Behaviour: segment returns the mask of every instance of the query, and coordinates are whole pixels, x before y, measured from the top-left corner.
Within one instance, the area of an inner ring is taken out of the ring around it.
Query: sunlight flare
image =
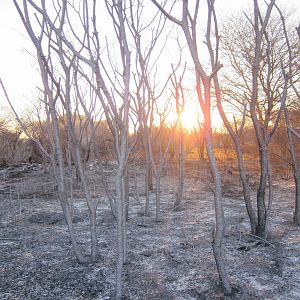
[[[183,126],[186,130],[191,131],[191,130],[199,128],[199,124],[203,124],[203,117],[199,107],[195,104],[194,105],[190,104],[186,105],[180,117]],[[223,125],[222,119],[221,118],[217,110],[213,110],[211,115],[212,127],[214,129],[218,131],[222,129]]]

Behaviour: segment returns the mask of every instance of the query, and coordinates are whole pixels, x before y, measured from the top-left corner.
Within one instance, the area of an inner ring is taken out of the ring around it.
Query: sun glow
[[[187,130],[192,130],[199,127],[199,123],[201,123],[200,111],[193,106],[186,106],[181,114],[180,118],[182,123],[182,126]]]
[[[198,108],[196,104],[194,105],[186,105],[180,117],[181,121],[182,121],[182,125],[186,130],[191,131],[191,130],[199,128],[199,124],[203,124],[203,116],[201,111],[199,106]],[[213,110],[211,115],[212,123],[212,128],[216,130],[220,130],[222,128],[223,124],[222,120],[217,110]]]

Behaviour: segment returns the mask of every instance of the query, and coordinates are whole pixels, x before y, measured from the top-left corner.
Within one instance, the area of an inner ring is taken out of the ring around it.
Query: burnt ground
[[[189,167],[185,185],[184,202],[179,212],[172,209],[176,194],[176,179],[171,168],[166,169],[162,182],[162,222],[158,223],[154,222],[154,206],[155,192],[151,192],[151,216],[144,217],[140,203],[144,201],[143,186],[143,169],[140,165],[136,170],[137,192],[132,186],[130,192],[130,209],[128,227],[128,244],[129,262],[125,265],[124,278],[124,299],[300,299],[300,242],[299,229],[292,224],[293,200],[293,181],[276,180],[274,187],[274,201],[272,213],[270,217],[270,231],[267,244],[248,234],[249,227],[240,188],[234,183],[239,181],[233,176],[224,183],[224,201],[227,226],[224,243],[229,274],[235,293],[232,297],[225,297],[220,288],[211,245],[214,216],[213,207],[213,196],[207,184],[207,174],[199,172],[199,167]],[[94,264],[79,264],[75,259],[59,203],[55,184],[49,174],[45,174],[38,165],[21,167],[20,172],[1,170],[0,197],[0,299],[112,299],[114,292],[116,253],[116,226],[97,176],[97,165],[92,166],[89,171],[91,187],[95,197],[101,196],[97,217],[100,254],[98,261]],[[78,184],[74,191],[76,214],[75,223],[81,248],[88,254],[89,249],[88,212]],[[107,174],[112,173],[113,165],[106,165]]]

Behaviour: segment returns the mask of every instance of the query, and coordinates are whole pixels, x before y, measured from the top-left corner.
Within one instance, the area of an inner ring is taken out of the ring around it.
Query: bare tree
[[[182,118],[182,114],[184,110],[185,104],[185,100],[184,91],[182,83],[183,78],[186,68],[186,63],[183,70],[183,71],[178,80],[177,77],[173,66],[172,65],[173,73],[171,79],[174,91],[172,93],[175,99],[176,103],[176,109],[178,126],[176,130],[179,136],[178,155],[179,169],[178,180],[178,184],[177,195],[174,204],[174,209],[179,209],[182,202],[183,195],[184,181],[184,173],[185,151],[185,137]]]
[[[275,2],[271,1],[265,8],[259,7],[258,2],[254,1],[254,13],[245,13],[243,17],[232,19],[225,27],[223,31],[223,44],[227,58],[230,62],[230,67],[233,72],[228,72],[224,76],[226,85],[222,90],[225,98],[242,114],[243,118],[250,117],[253,125],[258,146],[260,161],[260,180],[257,192],[257,213],[255,217],[249,194],[249,188],[245,174],[245,170],[240,147],[240,138],[243,131],[240,127],[238,138],[232,129],[218,100],[218,107],[224,123],[234,142],[237,153],[240,175],[243,186],[247,210],[250,220],[252,233],[264,238],[268,235],[268,218],[272,204],[272,177],[269,153],[269,145],[278,126],[286,100],[291,93],[291,85],[285,83],[281,63],[287,64],[288,53],[284,38],[280,21],[271,13]]]
[[[108,91],[101,72],[99,63],[101,63],[100,54],[100,49],[99,38],[97,32],[95,9],[96,2],[94,0],[93,17],[93,24],[96,44],[98,48],[97,57],[91,59],[92,67],[94,68],[98,95],[104,109],[106,117],[114,137],[115,149],[118,162],[118,168],[116,178],[117,207],[118,243],[118,256],[116,280],[116,299],[121,299],[122,295],[122,281],[123,265],[127,260],[126,205],[126,171],[129,152],[128,143],[129,114],[130,108],[130,83],[131,57],[127,41],[125,25],[125,8],[122,1],[114,1],[110,3],[106,0],[106,5],[114,24],[116,33],[120,47],[120,54],[123,68],[122,73],[122,92],[120,93],[122,100],[122,109],[118,112],[115,102],[112,96]],[[103,100],[102,91],[108,102],[108,106]]]
[[[247,211],[249,217],[251,228],[251,233],[254,234],[256,233],[257,223],[256,216],[254,210],[252,206],[250,192],[250,188],[246,172],[241,145],[241,136],[245,123],[246,113],[245,109],[242,116],[242,121],[239,127],[236,117],[234,120],[234,128],[230,123],[224,111],[223,105],[221,99],[220,94],[216,95],[218,109],[224,124],[234,143],[235,148],[237,156],[237,158],[239,173],[242,184],[243,190],[243,194]],[[220,83],[216,82],[216,86]]]
[[[161,178],[164,166],[165,166],[171,143],[174,137],[173,135],[174,131],[166,126],[166,119],[170,109],[169,101],[167,101],[161,110],[158,108],[158,104],[156,102],[156,113],[159,117],[159,124],[157,132],[155,136],[154,135],[148,136],[148,143],[150,151],[150,158],[154,176],[155,180],[155,194],[156,198],[155,217],[156,222],[162,221],[160,216],[161,210]],[[153,144],[158,144],[158,153],[155,153]],[[176,123],[173,127],[176,128]],[[154,143],[154,139],[156,142]]]
[[[126,186],[127,164],[129,152],[128,143],[129,114],[130,108],[130,94],[129,90],[130,84],[130,63],[131,59],[127,39],[125,25],[125,8],[122,1],[111,1],[113,2],[105,1],[106,6],[113,22],[120,49],[119,53],[122,64],[122,71],[118,74],[123,74],[121,77],[121,91],[115,90],[121,98],[122,102],[122,107],[118,109],[114,96],[115,95],[110,93],[104,78],[103,72],[107,74],[102,60],[100,56],[101,51],[96,19],[96,2],[94,0],[92,10],[92,25],[93,35],[90,34],[88,14],[85,19],[86,24],[85,29],[85,34],[93,40],[87,40],[84,46],[88,49],[90,57],[88,58],[81,57],[72,45],[69,49],[77,55],[79,59],[88,64],[91,68],[94,74],[96,82],[95,89],[102,105],[109,126],[112,132],[114,139],[115,150],[118,163],[118,167],[116,176],[117,216],[118,255],[116,279],[116,299],[121,299],[122,293],[122,281],[123,265],[127,259],[126,206]],[[88,2],[84,1],[87,15],[88,13]],[[91,49],[93,44],[96,49]],[[108,77],[109,81],[113,80]]]
[[[259,236],[265,238],[267,235],[267,223],[273,198],[272,191],[272,178],[268,152],[268,146],[279,122],[282,110],[282,104],[275,119],[273,128],[268,133],[268,129],[270,118],[270,113],[266,115],[265,120],[261,120],[258,115],[259,113],[259,80],[263,78],[260,75],[260,64],[262,57],[262,47],[263,37],[265,37],[268,46],[267,51],[267,59],[270,63],[270,47],[268,35],[266,30],[275,0],[272,1],[268,4],[266,13],[264,18],[261,17],[262,14],[257,0],[254,0],[254,31],[255,51],[252,66],[252,80],[250,108],[250,113],[256,135],[259,148],[261,172],[259,186],[257,192],[257,203],[258,221],[256,233]],[[268,89],[266,92],[267,102],[269,106],[267,110],[270,112],[274,97]],[[268,183],[269,191],[268,204],[266,204],[266,189]],[[270,83],[271,75],[268,71],[267,78],[268,85]],[[283,93],[286,93],[286,86],[285,84]],[[284,98],[280,97],[281,102]]]
[[[47,105],[49,128],[53,134],[56,155],[59,167],[57,173],[62,205],[72,234],[73,230],[68,205],[65,195],[65,180],[63,172],[63,161],[57,116],[58,108],[57,104],[59,99],[66,111],[68,126],[72,126],[70,102],[70,92],[71,74],[69,70],[73,69],[81,75],[95,92],[103,108],[105,116],[114,138],[114,143],[118,166],[115,182],[117,204],[118,250],[118,255],[116,281],[116,298],[120,300],[122,293],[122,275],[123,265],[127,258],[127,249],[125,208],[126,196],[126,171],[129,151],[128,144],[128,137],[130,102],[129,88],[130,84],[130,53],[127,41],[125,18],[125,9],[123,1],[104,1],[119,43],[118,59],[120,70],[112,65],[108,56],[109,63],[104,62],[100,42],[96,11],[101,8],[95,2],[82,1],[76,5],[65,1],[51,4],[56,12],[55,18],[47,11],[45,1],[41,1],[41,7],[31,0],[23,1],[23,13],[15,0],[14,2],[25,26],[37,50],[45,92],[45,101]],[[81,179],[83,183],[88,206],[92,215],[91,220],[92,258],[95,258],[95,212],[97,207],[96,203],[90,202],[90,197],[85,179],[78,139],[75,135],[75,131],[71,128],[69,132],[73,144],[75,148],[75,156]],[[65,78],[55,79],[52,55],[53,53],[57,53],[62,65]],[[40,27],[40,35],[34,34],[29,14],[27,2],[36,13],[38,23]],[[44,54],[42,42],[44,36],[48,42],[48,56]],[[77,21],[81,26],[80,30],[75,30],[72,18],[74,15],[78,17]],[[82,262],[75,236],[72,240],[78,258]],[[92,80],[86,71],[88,66],[92,75]],[[107,72],[109,66],[114,68],[112,73]],[[65,84],[65,89],[60,85],[63,79]],[[56,167],[56,160],[52,165]]]
[[[95,214],[96,208],[91,202],[89,195],[81,162],[79,146],[75,137],[73,124],[71,120],[70,101],[70,87],[70,72],[72,63],[62,46],[61,40],[57,37],[62,34],[66,16],[66,3],[64,3],[60,10],[56,11],[56,20],[60,19],[55,33],[49,21],[50,19],[46,12],[45,2],[42,0],[42,7],[38,7],[33,1],[24,1],[22,9],[16,1],[14,1],[15,6],[26,29],[36,49],[43,84],[43,88],[45,108],[47,116],[48,132],[49,139],[52,141],[52,164],[57,182],[61,204],[67,222],[70,235],[77,258],[81,262],[86,261],[81,252],[78,246],[72,221],[72,215],[69,202],[67,198],[66,180],[64,172],[64,162],[62,144],[60,133],[58,114],[59,107],[58,104],[59,100],[63,104],[67,114],[69,132],[75,146],[76,157],[76,161],[81,171],[80,177],[84,182],[84,188],[87,196],[86,200],[91,213],[91,237],[92,241],[91,252],[91,258],[95,261],[97,250],[97,243],[95,223]],[[56,77],[54,56],[52,51],[57,52],[61,62],[65,77],[64,79],[65,85],[65,90],[61,84],[62,77]],[[32,25],[32,20],[31,9],[37,12],[36,17],[40,27],[36,27],[41,31],[37,35]],[[55,38],[57,42],[53,44]]]
[[[145,8],[143,1],[136,1],[130,0],[130,15],[127,20],[128,25],[133,39],[136,52],[135,63],[133,70],[133,79],[135,84],[135,88],[133,101],[137,117],[140,124],[140,129],[145,155],[146,166],[145,175],[145,189],[146,195],[144,211],[145,216],[149,214],[150,190],[153,190],[153,172],[150,154],[151,148],[150,140],[151,142],[151,133],[153,125],[155,103],[161,96],[166,86],[168,81],[158,90],[156,79],[157,73],[157,63],[160,54],[166,42],[166,38],[162,41],[162,45],[157,49],[158,43],[161,39],[162,33],[166,22],[166,18],[157,12],[150,20],[144,20]],[[154,50],[158,52],[157,54]]]
[[[284,113],[287,132],[288,140],[289,151],[291,159],[291,164],[293,169],[293,173],[295,185],[295,199],[294,220],[293,220],[295,224],[300,225],[300,166],[297,155],[296,150],[295,139],[293,139],[293,134],[300,140],[300,135],[293,129],[289,111],[285,101],[284,109]],[[275,5],[276,8],[279,13],[282,24],[284,34],[286,43],[288,50],[288,68],[287,73],[284,69],[284,62],[280,65],[282,66],[285,83],[287,85],[291,85],[295,94],[298,104],[300,100],[300,93],[297,88],[295,82],[299,78],[294,79],[295,75],[294,68],[299,68],[299,59],[297,59],[299,52],[299,48],[295,47],[291,44],[290,38],[287,31],[286,24],[286,20],[282,12],[279,7]],[[295,28],[297,29],[300,40],[300,32],[299,28]],[[296,51],[293,51],[293,48],[296,48]]]
[[[196,76],[196,86],[198,98],[204,117],[204,132],[206,147],[210,163],[211,170],[214,182],[214,199],[216,219],[216,225],[213,238],[213,247],[214,255],[223,289],[225,294],[231,294],[232,290],[230,284],[224,259],[222,242],[223,240],[225,225],[222,196],[222,189],[221,176],[214,153],[214,149],[212,137],[211,116],[211,101],[212,91],[211,89],[213,85],[211,81],[216,77],[221,66],[219,62],[219,42],[217,38],[214,49],[211,40],[211,32],[213,22],[217,27],[214,6],[214,1],[207,0],[208,16],[206,30],[206,41],[210,54],[211,73],[207,74],[200,59],[197,40],[197,21],[199,14],[200,0],[196,1],[192,12],[187,1],[182,1],[182,8],[181,12],[182,16],[180,20],[168,13],[156,0],[151,0],[169,20],[181,27],[186,39],[195,68]]]

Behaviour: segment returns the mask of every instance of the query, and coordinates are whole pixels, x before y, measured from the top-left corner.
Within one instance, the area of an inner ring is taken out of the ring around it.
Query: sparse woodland
[[[12,0],[14,7],[35,50],[36,65],[40,72],[39,93],[34,110],[19,114],[6,86],[5,73],[0,80],[1,99],[11,108],[11,114],[1,117],[0,124],[0,272],[0,299],[300,299],[300,154],[300,45],[299,24],[273,0],[265,1],[251,0],[251,9],[225,20],[221,19],[214,0],[146,1],[127,0],[81,1],[59,0]],[[184,114],[191,102],[198,114],[192,129],[185,124]],[[215,128],[215,118],[222,120],[222,127]]]

